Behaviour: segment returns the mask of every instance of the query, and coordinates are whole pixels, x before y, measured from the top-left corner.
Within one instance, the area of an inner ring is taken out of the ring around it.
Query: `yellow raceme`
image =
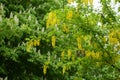
[[[100,59],[101,57],[100,53],[98,52],[94,53],[95,56],[93,57],[96,59]]]
[[[26,50],[28,52],[32,51],[31,50],[31,45],[27,45]]]
[[[75,1],[73,0],[68,0],[68,4],[70,4]]]
[[[75,56],[73,54],[72,59],[72,61],[75,61]]]
[[[40,40],[36,40],[36,45],[39,46],[40,44]]]
[[[88,5],[88,0],[83,0],[86,5]]]
[[[119,43],[118,39],[116,38],[114,38],[110,37],[109,40],[110,43],[115,44]]]
[[[97,52],[98,53],[92,52],[91,55],[93,59],[99,59],[100,58],[100,54]]]
[[[67,12],[66,18],[67,20],[71,20],[73,16],[73,11],[71,10]]]
[[[86,51],[85,55],[86,57],[90,57],[94,59],[101,59],[101,56],[99,52],[96,52],[96,53],[93,51]]]
[[[66,67],[65,65],[62,70],[63,75],[64,74],[67,68]]]
[[[55,12],[51,12],[48,14],[48,18],[46,22],[46,28],[50,28],[48,27],[53,26],[57,24],[58,22],[58,20]]]
[[[51,24],[52,26],[56,24],[57,24],[57,19],[55,17],[51,22]]]
[[[33,42],[34,47],[35,46],[37,46],[37,41],[35,39]]]
[[[93,0],[82,0],[82,4],[83,3],[86,5],[91,4],[89,5],[93,5]]]
[[[82,47],[80,43],[78,43],[78,49],[82,50]]]
[[[43,68],[43,73],[44,75],[48,72],[47,71],[48,66],[46,65],[44,65]]]
[[[89,0],[90,5],[93,5],[93,0]]]
[[[77,37],[76,41],[77,40],[78,49],[82,50],[81,39],[80,37]]]
[[[38,39],[39,40],[34,40],[33,42],[33,46],[39,46],[40,44],[40,40]]]
[[[31,39],[28,43],[27,41],[26,51],[29,52],[31,51],[31,47],[33,46],[33,43]]]
[[[63,24],[62,30],[64,31],[62,32],[68,33],[69,31],[69,30],[66,24]]]
[[[29,52],[30,52],[32,47],[35,46],[39,46],[40,44],[40,40],[38,39],[36,40],[31,40],[27,42],[26,51]]]
[[[85,56],[87,57],[91,57],[91,52],[90,51],[86,51]]]
[[[56,36],[52,36],[52,40],[51,38],[52,42],[52,46],[54,49],[56,41]]]
[[[118,37],[119,39],[118,35],[118,31],[117,30],[113,30],[108,36],[109,36],[109,41],[111,44],[115,44],[119,43],[119,41]]]
[[[76,37],[78,38],[76,39],[79,44],[81,42],[81,38],[80,37]]]
[[[71,53],[72,54],[70,49],[68,49],[68,59],[72,58],[71,57]]]
[[[61,55],[62,59],[64,59],[64,55],[65,51],[62,51]]]

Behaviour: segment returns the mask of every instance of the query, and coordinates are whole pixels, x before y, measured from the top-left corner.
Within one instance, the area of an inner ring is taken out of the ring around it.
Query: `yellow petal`
[[[44,65],[43,68],[43,73],[44,75],[48,72],[47,71],[48,66],[46,65]]]
[[[71,19],[73,16],[73,11],[68,11],[66,17],[66,19],[71,20]]]
[[[68,4],[70,4],[75,0],[68,0]]]
[[[61,56],[63,60],[64,57],[64,51],[62,51]]]
[[[89,0],[90,5],[93,5],[93,0]]]
[[[66,70],[66,66],[64,66],[62,70],[63,75],[64,74]]]
[[[71,51],[72,50],[68,49],[68,59],[70,59],[71,55]]]
[[[56,37],[54,36],[52,36],[52,46],[55,47]]]

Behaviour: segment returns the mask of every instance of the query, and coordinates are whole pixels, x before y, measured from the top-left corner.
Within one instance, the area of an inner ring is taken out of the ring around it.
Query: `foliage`
[[[102,11],[97,13],[93,9],[93,0],[77,0],[76,2],[78,3],[77,7],[71,6],[75,0],[67,0],[69,1],[63,0],[59,1],[55,0],[50,1],[48,0],[19,0],[21,1],[2,0],[0,6],[0,77],[6,77],[10,80],[68,80],[84,80],[82,79],[89,80],[120,80],[120,54],[120,30],[119,15],[117,16],[110,6],[110,0],[101,0],[102,7]]]

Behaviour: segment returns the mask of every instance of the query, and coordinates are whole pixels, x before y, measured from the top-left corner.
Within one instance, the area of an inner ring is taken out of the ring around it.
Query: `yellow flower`
[[[119,31],[120,30],[112,30],[108,36],[109,36],[109,41],[111,44],[115,44],[119,43],[119,33],[118,35]]]
[[[64,51],[62,51],[61,56],[63,60],[64,57]]]
[[[48,72],[47,71],[48,66],[46,65],[44,65],[43,68],[43,73],[44,75]]]
[[[101,59],[100,53],[98,52],[95,53],[93,50],[91,53],[91,57],[94,59]]]
[[[87,5],[88,5],[88,0],[82,0],[83,3]]]
[[[34,47],[35,46],[37,45],[37,41],[35,39],[33,42]]]
[[[71,19],[73,16],[73,11],[68,11],[66,17],[66,19],[71,20]]]
[[[95,55],[94,51],[91,52],[91,57],[94,58],[96,58],[96,53]]]
[[[32,46],[33,46],[33,41],[31,40],[27,43]]]
[[[93,5],[93,0],[89,0],[90,5]]]
[[[68,33],[69,31],[69,30],[66,25],[67,24],[63,24],[63,32],[64,32]]]
[[[78,49],[82,49],[81,42],[81,38],[79,37],[78,36],[76,40],[77,40]]]
[[[58,20],[55,12],[51,12],[48,14],[48,18],[46,22],[46,26],[48,29],[49,26],[53,26],[58,23]]]
[[[29,45],[27,45],[26,50],[28,52],[32,51],[31,50],[31,46]]]
[[[52,46],[55,47],[56,37],[54,36],[52,36]]]
[[[82,0],[82,4],[83,3],[86,5],[88,5],[88,3],[91,5],[93,5],[93,0]]]
[[[72,50],[68,49],[68,59],[70,59],[71,55],[71,51]]]
[[[40,44],[40,40],[38,40],[40,39],[36,40],[36,46],[39,46]]]
[[[51,22],[52,27],[53,25],[57,24],[57,19],[55,18],[54,17],[52,21]]]
[[[73,55],[72,57],[72,61],[74,61],[75,60],[75,56]]]
[[[62,70],[63,75],[64,74],[66,70],[66,66],[64,66]]]
[[[113,36],[115,32],[113,30],[109,35],[109,37],[113,37]]]
[[[80,43],[78,43],[78,49],[82,50],[82,47]]]
[[[68,0],[68,3],[70,4],[75,0]]]
[[[109,39],[110,43],[115,44],[119,43],[118,39],[116,38],[114,38],[110,37]]]
[[[100,53],[98,52],[97,52],[95,54],[96,57],[94,58],[99,59],[102,57],[100,57]]]
[[[31,47],[33,46],[33,43],[31,39],[28,43],[27,41],[27,44],[26,51],[29,52],[31,51]]]
[[[52,20],[52,19],[56,18],[56,13],[54,12],[50,12],[48,15],[48,20]]]
[[[76,37],[78,38],[76,39],[79,44],[81,41],[80,37]]]
[[[91,52],[90,51],[86,51],[85,55],[86,57],[90,57],[91,56]]]

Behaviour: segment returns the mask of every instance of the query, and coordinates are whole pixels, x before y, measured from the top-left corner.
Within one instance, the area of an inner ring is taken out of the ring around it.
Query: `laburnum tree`
[[[119,80],[120,78],[120,39],[120,27],[119,29],[120,23],[120,15],[115,15],[117,14],[112,8],[110,4],[111,0],[100,0],[102,10],[98,11],[93,9],[93,0],[35,0],[27,0],[13,1],[8,5],[11,0],[1,1],[0,12],[0,77],[5,78],[5,77],[9,80]],[[115,0],[117,4],[120,0]]]

